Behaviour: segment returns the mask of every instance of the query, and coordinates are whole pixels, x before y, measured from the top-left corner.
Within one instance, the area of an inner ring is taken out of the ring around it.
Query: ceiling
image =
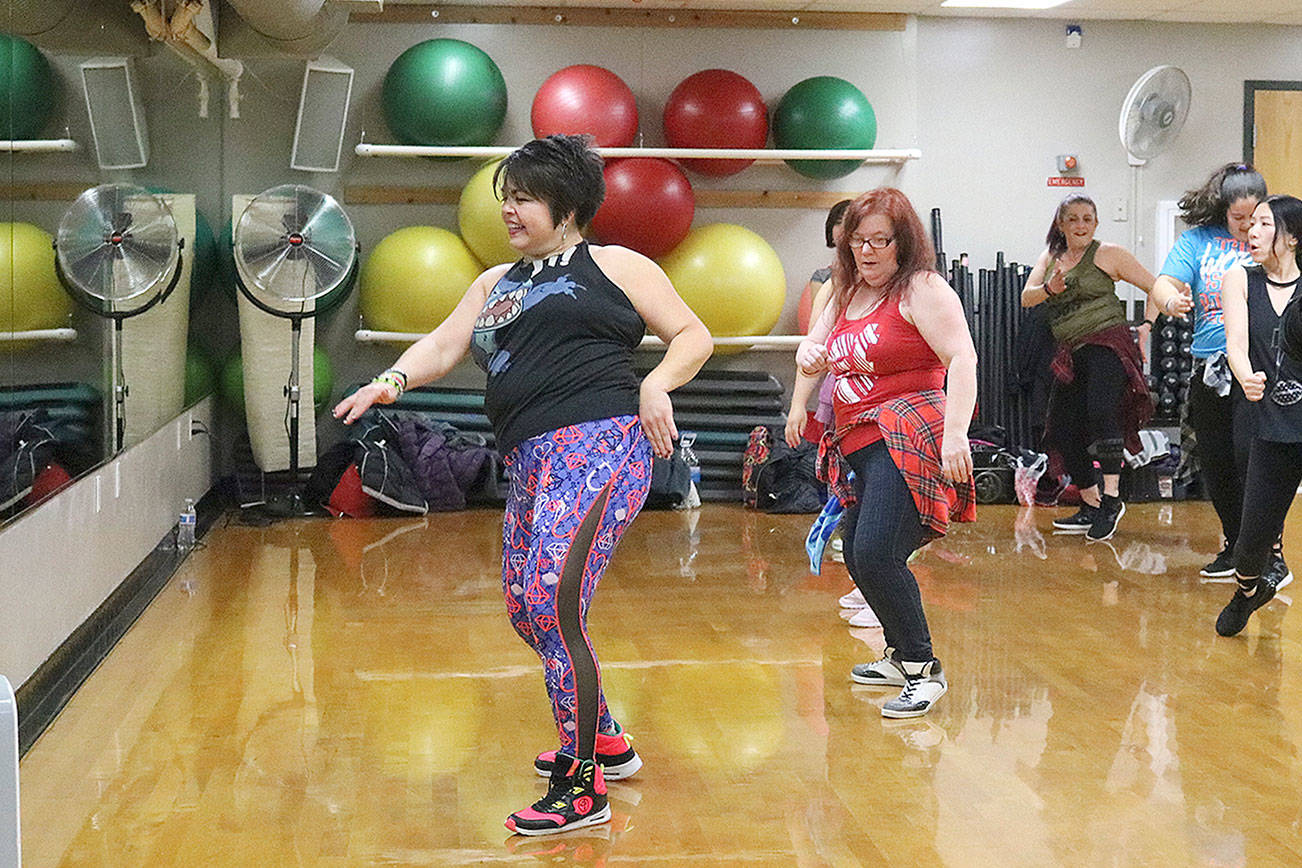
[[[750,10],[844,12],[895,12],[925,15],[980,17],[1037,17],[1068,20],[1143,20],[1167,22],[1198,22],[1302,25],[1302,0],[1070,0],[1057,8],[1035,12],[994,9],[950,9],[941,7],[942,0],[536,0],[451,0],[455,5],[488,5],[653,9]],[[433,5],[429,0],[383,0],[384,5],[415,3]],[[380,0],[353,0],[358,5],[373,5]]]

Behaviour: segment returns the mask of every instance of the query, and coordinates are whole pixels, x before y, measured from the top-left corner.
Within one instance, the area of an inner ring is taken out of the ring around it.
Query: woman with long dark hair
[[[604,199],[603,164],[587,137],[556,135],[530,142],[506,157],[494,175],[511,246],[523,256],[517,263],[493,266],[478,277],[445,321],[401,355],[394,366],[338,404],[333,414],[351,424],[372,405],[392,403],[406,388],[441,378],[469,351],[488,374],[484,405],[511,478],[503,527],[502,586],[511,627],[541,658],[560,748],[535,757],[534,770],[550,778],[546,796],[507,818],[506,827],[521,835],[545,835],[609,821],[605,779],[631,776],[643,764],[608,709],[586,624],[590,602],[618,542],[647,499],[653,454],[669,458],[677,435],[669,392],[690,380],[712,352],[712,338],[654,261],[618,246],[590,246],[580,234]],[[633,369],[633,352],[648,329],[668,345],[660,364],[639,381]]]
[[[1139,350],[1129,328],[1124,305],[1114,292],[1117,280],[1124,280],[1147,292],[1153,289],[1154,277],[1124,247],[1095,240],[1098,218],[1094,201],[1082,194],[1071,194],[1059,204],[1046,237],[1047,246],[1030,273],[1020,299],[1026,308],[1046,302],[1051,329],[1059,347],[1053,362],[1055,381],[1050,400],[1045,436],[1046,446],[1057,453],[1081,494],[1082,506],[1074,515],[1053,520],[1055,529],[1071,533],[1085,533],[1089,541],[1111,539],[1125,510],[1118,488],[1126,445],[1138,453],[1137,431],[1152,413]],[[1166,313],[1179,316],[1189,309],[1189,300],[1170,287],[1156,300]],[[1097,459],[1102,477],[1102,492],[1093,468]]]
[[[948,688],[932,643],[916,580],[906,561],[923,542],[946,533],[949,520],[975,520],[971,454],[967,436],[976,395],[976,354],[958,296],[934,270],[934,249],[911,203],[899,189],[880,188],[861,195],[846,209],[833,272],[834,296],[797,351],[797,364],[806,376],[832,371],[834,424],[820,443],[820,474],[848,507],[843,521],[845,562],[856,585],[881,622],[887,646],[881,660],[854,666],[851,677],[858,683],[902,688],[900,694],[883,705],[881,715],[897,719],[925,715]],[[854,471],[853,490],[845,484],[848,468]]]
[[[1250,267],[1234,266],[1224,276],[1222,298],[1229,365],[1248,402],[1253,428],[1243,495],[1243,513],[1234,552],[1236,591],[1216,620],[1216,631],[1223,636],[1234,636],[1244,628],[1252,612],[1269,602],[1280,588],[1289,583],[1291,575],[1266,570],[1273,545],[1282,532],[1284,521],[1302,480],[1302,362],[1285,353],[1281,335],[1281,315],[1297,295],[1302,272],[1302,201],[1292,196],[1271,196],[1254,209],[1247,247],[1255,265]]]
[[[1225,543],[1217,556],[1200,570],[1204,577],[1228,577],[1234,574],[1233,553],[1240,526],[1244,482],[1251,431],[1244,428],[1247,416],[1242,390],[1231,375],[1226,360],[1226,344],[1221,287],[1226,273],[1235,265],[1252,265],[1248,249],[1248,234],[1255,208],[1268,195],[1264,179],[1252,167],[1241,163],[1228,163],[1218,168],[1201,187],[1187,192],[1179,201],[1182,220],[1192,228],[1181,234],[1166,259],[1154,288],[1171,288],[1193,299],[1193,367],[1181,424],[1193,435],[1182,438],[1182,459],[1197,463],[1206,493],[1219,518]],[[1139,332],[1141,343],[1146,342],[1159,311],[1150,296]],[[1287,574],[1281,554],[1275,552],[1267,569]]]

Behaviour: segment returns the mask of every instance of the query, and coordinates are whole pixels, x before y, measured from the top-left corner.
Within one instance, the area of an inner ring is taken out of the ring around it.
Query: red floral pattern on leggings
[[[652,461],[650,446],[635,414],[567,426],[523,441],[504,458],[511,478],[503,526],[503,590],[511,626],[540,657],[562,749],[573,753],[576,747],[577,696],[570,652],[560,632],[557,611],[557,591],[568,557],[584,558],[579,608],[582,639],[592,649],[587,632],[587,614],[593,593],[622,534],[643,506],[649,490]],[[570,551],[581,526],[604,492],[607,500],[589,551]],[[611,732],[614,728],[603,693],[599,693],[598,731]]]

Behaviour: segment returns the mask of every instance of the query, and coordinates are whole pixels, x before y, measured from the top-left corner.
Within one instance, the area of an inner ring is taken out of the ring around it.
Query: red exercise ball
[[[634,95],[626,83],[610,70],[595,65],[574,65],[561,69],[546,79],[535,95],[531,110],[531,123],[534,135],[539,138],[554,134],[592,134],[598,147],[625,147],[633,144],[638,130],[638,114]]]
[[[666,140],[669,146],[684,148],[764,148],[768,137],[767,107],[758,89],[743,76],[725,69],[709,69],[693,74],[677,85],[665,105],[663,120]],[[754,161],[685,159],[682,165],[706,175],[725,176],[739,172]]]
[[[633,249],[651,258],[657,258],[671,251],[689,232],[694,215],[695,203],[691,185],[683,170],[668,160],[651,158],[630,158],[609,161],[604,168],[606,198],[592,221],[593,235],[603,243],[616,244]]]

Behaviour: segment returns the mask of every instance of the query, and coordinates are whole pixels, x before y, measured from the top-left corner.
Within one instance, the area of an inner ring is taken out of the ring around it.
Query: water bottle
[[[692,485],[699,487],[701,480],[701,471],[699,461],[692,448],[697,436],[695,432],[680,432],[680,448],[684,462],[689,469]]]
[[[680,432],[679,445],[682,458],[688,468],[690,476],[690,483],[688,496],[679,505],[679,509],[693,509],[700,506],[699,488],[701,479],[701,470],[699,461],[692,448],[696,438],[696,432]]]
[[[177,536],[177,546],[179,550],[187,551],[194,547],[196,537],[197,517],[194,499],[186,499],[184,508],[180,514],[179,518]]]

